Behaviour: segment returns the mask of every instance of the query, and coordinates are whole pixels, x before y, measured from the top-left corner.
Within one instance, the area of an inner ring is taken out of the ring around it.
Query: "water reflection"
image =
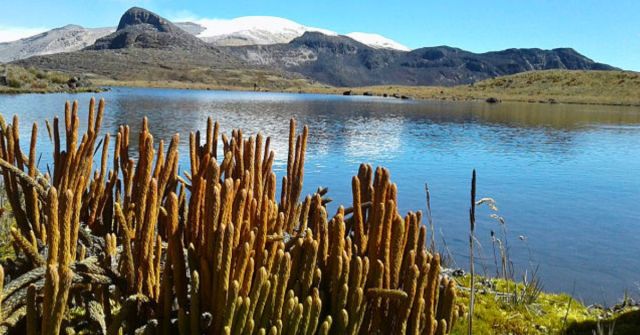
[[[504,103],[500,104],[404,101],[379,98],[310,95],[116,88],[99,96],[108,100],[103,131],[115,134],[120,124],[131,124],[133,134],[137,133],[144,115],[150,119],[150,129],[156,140],[169,141],[174,133],[181,133],[181,152],[186,153],[189,131],[205,129],[207,116],[219,120],[223,133],[241,127],[246,135],[261,132],[272,137],[271,147],[277,152],[275,166],[280,174],[286,160],[288,121],[292,116],[310,128],[304,192],[312,192],[318,186],[328,186],[335,203],[350,203],[350,180],[361,162],[388,166],[399,189],[399,206],[404,211],[424,208],[424,183],[428,181],[432,194],[434,220],[444,234],[460,265],[466,264],[467,204],[470,171],[475,167],[479,173],[479,195],[496,197],[501,215],[507,219],[513,242],[512,256],[521,269],[531,261],[539,263],[546,289],[572,291],[575,279],[577,296],[589,301],[614,301],[626,289],[632,289],[640,276],[640,258],[628,256],[640,254],[640,226],[637,221],[640,216],[640,174],[633,171],[640,171],[640,109],[617,107]],[[21,119],[22,144],[26,145],[31,123],[62,115],[64,100],[78,99],[81,105],[81,129],[84,125],[89,95],[42,95],[0,96],[0,112],[5,118],[17,113]],[[485,246],[485,256],[489,257],[489,232],[498,228],[481,210],[477,235]],[[41,131],[38,151],[43,153],[41,168],[51,161],[51,146],[45,131]],[[518,242],[517,235],[527,235],[528,246]],[[186,155],[182,155],[182,168],[188,165]],[[131,136],[132,146],[137,147],[137,136]]]

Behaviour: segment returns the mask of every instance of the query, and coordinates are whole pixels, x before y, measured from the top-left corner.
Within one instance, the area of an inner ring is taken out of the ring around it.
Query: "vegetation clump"
[[[179,176],[179,135],[174,135],[166,148],[164,141],[155,142],[145,118],[139,135],[131,137],[128,125],[120,126],[115,136],[100,135],[105,103],[91,100],[86,133],[79,133],[78,103],[66,104],[64,119],[45,123],[53,149],[53,165],[44,172],[37,168],[38,125],[33,125],[28,151],[21,150],[18,116],[8,125],[0,117],[0,164],[8,200],[17,223],[12,234],[20,265],[7,270],[8,281],[1,291],[0,333],[207,334],[450,334],[464,310],[457,300],[458,288],[455,281],[441,273],[440,256],[426,250],[427,231],[420,212],[398,213],[396,188],[387,169],[362,165],[352,181],[353,201],[347,208],[341,206],[333,216],[327,215],[327,189],[323,188],[301,200],[308,129],[298,133],[294,119],[290,124],[287,168],[278,197],[270,140],[259,134],[246,138],[240,130],[220,135],[218,124],[208,119],[206,132],[189,134],[189,171]],[[94,171],[94,156],[97,152],[100,158]]]
[[[69,75],[61,72],[44,70],[33,67],[26,68],[14,65],[4,65],[0,70],[0,93],[42,93],[65,92],[95,92],[100,91],[92,83],[85,79]]]

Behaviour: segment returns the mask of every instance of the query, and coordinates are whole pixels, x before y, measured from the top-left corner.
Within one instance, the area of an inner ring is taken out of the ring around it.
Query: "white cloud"
[[[16,27],[0,26],[0,42],[5,42],[14,41],[20,39],[38,34],[43,32],[49,30],[48,28],[40,27],[31,28],[23,27]]]

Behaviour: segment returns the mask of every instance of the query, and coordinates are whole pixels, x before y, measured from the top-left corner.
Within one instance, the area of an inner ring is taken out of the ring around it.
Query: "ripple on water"
[[[260,132],[273,137],[271,147],[277,152],[274,167],[279,179],[286,168],[288,120],[293,117],[310,128],[304,192],[311,193],[319,186],[328,186],[334,202],[328,207],[334,212],[337,203],[348,204],[351,200],[350,181],[362,161],[388,167],[399,189],[399,206],[404,211],[425,208],[424,182],[430,186],[434,219],[461,267],[465,265],[469,181],[472,168],[478,169],[478,195],[497,199],[500,215],[506,217],[513,259],[520,270],[531,261],[538,264],[546,289],[571,292],[575,281],[575,294],[589,302],[615,301],[626,288],[635,291],[640,274],[640,245],[640,223],[640,109],[620,107],[505,103],[499,104],[403,101],[393,99],[297,94],[115,88],[97,95],[108,100],[103,131],[115,134],[120,124],[131,124],[133,134],[139,129],[141,118],[147,115],[154,138],[168,141],[174,133],[181,133],[181,152],[186,152],[188,131],[205,129],[207,116],[219,120],[223,132],[239,127],[248,135]],[[44,120],[62,114],[64,101],[76,99],[80,101],[81,121],[85,122],[90,93],[0,96],[0,112],[6,119],[14,114],[20,115],[22,144],[27,143],[32,121],[41,124],[38,151],[43,154],[39,164],[42,170],[51,162],[51,144],[46,136]],[[489,271],[492,260],[489,232],[500,229],[484,207],[478,210],[478,234]],[[187,167],[186,155],[182,155],[182,167]],[[518,239],[518,234],[527,236],[526,243]],[[137,146],[137,137],[132,135],[132,145]]]

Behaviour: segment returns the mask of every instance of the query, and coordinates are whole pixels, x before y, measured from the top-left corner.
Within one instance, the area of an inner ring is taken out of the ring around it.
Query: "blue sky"
[[[305,25],[329,29],[339,33],[358,32],[375,32],[395,40],[411,48],[440,45],[449,45],[476,52],[504,49],[514,47],[535,47],[542,48],[571,47],[595,60],[626,69],[640,71],[640,1],[634,0],[597,1],[593,0],[496,0],[474,1],[439,0],[392,1],[380,0],[371,1],[325,0],[317,1],[234,0],[230,1],[156,0],[92,0],[22,1],[2,0],[0,4],[0,40],[72,23],[88,27],[115,26],[124,11],[133,6],[144,7],[170,19],[183,18],[231,18],[250,15],[264,15],[284,17]]]

